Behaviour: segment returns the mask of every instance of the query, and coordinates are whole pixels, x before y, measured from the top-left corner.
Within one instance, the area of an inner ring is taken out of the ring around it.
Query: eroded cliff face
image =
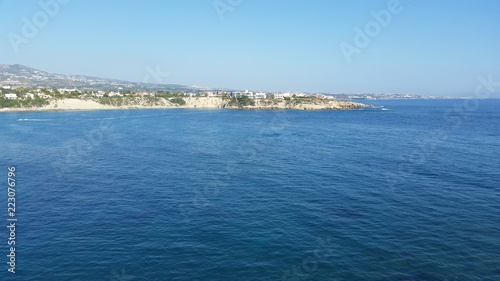
[[[353,102],[347,101],[343,101],[320,99],[316,99],[304,100],[297,99],[288,101],[282,100],[255,100],[255,106],[247,106],[242,108],[255,109],[282,109],[305,110],[349,110],[361,108],[365,108],[370,107],[364,104]]]
[[[254,100],[254,105],[241,106],[228,99],[217,97],[189,97],[183,98],[184,104],[175,103],[165,98],[158,98],[154,99],[139,97],[134,98],[118,99],[115,101],[104,104],[98,100],[86,99],[70,99],[50,100],[49,104],[41,107],[31,107],[9,108],[0,109],[0,111],[60,111],[83,110],[108,110],[131,109],[164,108],[187,108],[210,109],[226,109],[271,110],[282,110],[286,109],[297,110],[350,110],[370,107],[360,103],[345,101],[341,101],[322,99],[296,99],[286,100],[270,99]]]

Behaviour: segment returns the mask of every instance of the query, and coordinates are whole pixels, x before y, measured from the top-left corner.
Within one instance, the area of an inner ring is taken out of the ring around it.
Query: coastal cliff
[[[187,97],[177,100],[164,98],[138,97],[132,98],[110,99],[105,100],[69,98],[63,99],[50,99],[47,104],[38,107],[34,106],[27,106],[4,108],[0,108],[0,111],[60,111],[83,110],[118,110],[122,109],[175,108],[222,109],[274,110],[350,110],[370,107],[364,104],[348,101],[342,101],[326,99],[293,99],[289,100],[269,99],[259,99],[253,100],[251,104],[239,104],[237,101],[220,97]]]

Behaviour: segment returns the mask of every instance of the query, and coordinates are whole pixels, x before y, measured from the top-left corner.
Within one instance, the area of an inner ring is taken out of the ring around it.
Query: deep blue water
[[[500,280],[500,101],[482,100],[477,104],[449,101],[373,101],[388,110],[321,111],[144,110],[128,111],[17,113],[0,113],[0,180],[2,187],[0,202],[3,224],[7,225],[7,166],[15,165],[17,181],[16,275],[7,272],[7,228],[0,231],[1,280],[369,280]]]

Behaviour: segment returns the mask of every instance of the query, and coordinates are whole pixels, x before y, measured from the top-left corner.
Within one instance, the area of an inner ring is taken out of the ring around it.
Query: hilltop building
[[[5,98],[11,100],[16,100],[18,98],[17,94],[11,93],[7,93],[9,94],[5,94]]]

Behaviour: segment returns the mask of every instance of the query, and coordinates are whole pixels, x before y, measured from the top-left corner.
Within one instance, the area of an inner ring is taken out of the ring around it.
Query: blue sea
[[[0,228],[0,280],[115,280],[370,280],[411,281],[500,280],[500,100],[391,100],[369,102],[377,108],[348,111],[261,111],[172,109],[156,110],[8,113],[0,113],[0,211],[4,227]],[[7,186],[8,168],[12,165],[16,170],[16,274],[8,272]]]

